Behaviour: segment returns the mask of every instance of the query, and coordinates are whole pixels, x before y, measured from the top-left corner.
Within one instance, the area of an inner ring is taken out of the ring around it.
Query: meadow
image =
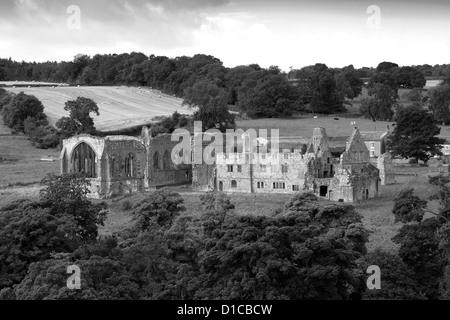
[[[60,170],[59,161],[60,150],[42,150],[35,148],[25,135],[15,135],[11,134],[11,130],[3,124],[3,120],[0,116],[0,205],[7,201],[16,197],[33,195],[36,190],[36,185],[49,173],[53,173],[58,174]],[[53,159],[56,161],[41,161],[41,159]]]
[[[177,111],[182,114],[191,114],[195,111],[182,105],[182,99],[160,93],[159,91],[148,88],[127,87],[123,86],[119,87],[89,87],[85,86],[75,87],[69,87],[50,86],[46,87],[6,87],[8,91],[16,93],[22,92],[36,96],[43,104],[50,124],[54,125],[58,119],[69,114],[64,109],[65,102],[81,97],[93,99],[97,103],[100,112],[100,116],[92,115],[94,119],[96,128],[102,131],[111,131],[151,123],[158,116],[168,116]]]

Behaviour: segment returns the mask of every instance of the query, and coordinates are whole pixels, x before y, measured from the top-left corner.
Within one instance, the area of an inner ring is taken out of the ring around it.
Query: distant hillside
[[[63,109],[66,101],[73,100],[80,96],[93,99],[99,107],[100,111],[100,117],[94,116],[95,125],[98,130],[107,131],[116,130],[146,124],[152,121],[154,117],[170,115],[177,111],[181,114],[191,114],[195,111],[182,105],[183,100],[175,97],[163,94],[158,91],[145,88],[140,89],[135,87],[51,87],[18,87],[14,88],[10,87],[6,90],[16,93],[23,92],[36,96],[43,104],[50,123],[54,125],[58,119],[64,116],[68,116],[68,112]]]

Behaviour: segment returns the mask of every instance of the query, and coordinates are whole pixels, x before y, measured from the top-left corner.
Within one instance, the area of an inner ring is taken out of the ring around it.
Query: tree
[[[377,66],[376,71],[378,73],[385,72],[389,72],[398,67],[398,64],[390,62],[385,62],[387,61],[383,62],[382,62]]]
[[[431,184],[438,186],[438,192],[431,196],[429,200],[437,200],[439,203],[439,209],[437,213],[427,208],[427,201],[422,200],[413,194],[410,188],[399,194],[394,201],[394,208],[393,212],[396,216],[396,220],[408,223],[401,228],[398,233],[393,239],[396,243],[400,244],[399,255],[403,261],[414,273],[414,277],[418,284],[418,292],[424,293],[428,299],[437,299],[441,296],[448,296],[448,267],[450,262],[449,257],[449,247],[450,196],[449,177],[438,176],[429,180]],[[431,213],[434,217],[423,219],[423,212]]]
[[[201,201],[203,212],[202,219],[202,223],[203,229],[206,234],[212,234],[216,230],[221,228],[229,212],[235,208],[228,197],[224,193],[217,194],[213,192],[209,192],[199,197]]]
[[[412,67],[401,67],[393,69],[393,71],[397,80],[397,84],[401,87],[406,88],[422,88],[426,85],[426,81],[425,77],[419,69]]]
[[[225,80],[226,86],[229,92],[229,103],[232,105],[237,105],[239,101],[238,100],[238,91],[244,80],[248,77],[250,73],[256,71],[261,70],[260,66],[238,66],[231,69],[227,72],[225,76]]]
[[[374,121],[380,120],[381,121],[391,121],[394,114],[393,108],[397,106],[397,95],[396,91],[392,89],[389,85],[384,84],[376,83],[369,90],[369,98],[362,99],[362,103],[360,108],[360,112],[366,117],[371,119]]]
[[[63,138],[69,138],[79,133],[80,133],[81,128],[82,126],[80,122],[70,117],[62,117],[56,122],[55,126],[61,130],[61,135],[62,133]]]
[[[5,68],[4,67],[0,67],[0,81],[6,81],[7,79],[7,74],[6,76]]]
[[[398,84],[397,79],[394,73],[384,72],[380,72],[382,73],[376,73],[371,77],[367,86],[369,93],[370,97],[371,96],[377,91],[376,85],[383,85],[389,87],[391,91],[393,91],[396,97],[398,94]]]
[[[0,209],[0,289],[10,287],[21,282],[27,271],[31,263],[49,259],[52,252],[71,252],[78,246],[82,244],[81,238],[78,234],[77,225],[72,217],[68,216],[55,216],[51,214],[50,209],[42,208],[38,203],[25,200],[10,203],[10,204]]]
[[[84,68],[80,76],[79,77],[80,81],[82,84],[91,85],[97,83],[97,76],[90,66],[88,66]]]
[[[427,97],[424,97],[423,94],[423,90],[415,88],[410,91],[407,92],[402,95],[402,98],[409,102],[414,104],[418,104],[422,106],[424,105],[427,99]]]
[[[238,105],[242,113],[252,118],[271,117],[287,117],[292,115],[298,96],[296,89],[289,83],[284,74],[276,67],[272,67],[267,70],[265,69],[251,72],[248,76],[242,83],[238,90]]]
[[[424,208],[428,207],[427,206],[427,202],[414,195],[414,188],[402,189],[399,194],[395,197],[394,202],[394,207],[392,211],[395,216],[395,222],[400,222],[405,223],[413,221],[417,222],[421,222],[425,213]]]
[[[74,219],[78,229],[77,233],[81,238],[84,243],[88,243],[96,239],[98,235],[98,226],[103,224],[106,218],[107,212],[107,208],[106,203],[92,203],[87,196],[90,192],[89,188],[90,184],[89,180],[82,174],[74,174],[71,173],[58,176],[53,174],[49,174],[41,181],[46,187],[40,191],[40,197],[43,208],[50,209],[51,214],[57,216],[67,216]]]
[[[42,182],[48,186],[42,190],[38,201],[22,200],[13,202],[0,209],[0,291],[5,288],[9,288],[22,281],[32,263],[48,260],[55,253],[71,253],[82,245],[95,242],[98,235],[98,225],[101,225],[106,217],[105,204],[93,204],[87,199],[88,187],[86,179],[81,176],[72,174],[60,176],[49,175]]]
[[[439,230],[444,223],[438,218],[433,218],[426,219],[418,224],[404,225],[393,239],[395,243],[400,244],[399,255],[406,265],[412,269],[419,284],[419,291],[423,292],[428,299],[439,299],[439,284],[444,270],[445,262],[441,255],[442,253],[439,247],[439,239],[437,236]]]
[[[43,113],[44,107],[40,101],[34,96],[30,95],[21,92],[13,97],[8,104],[3,107],[2,111],[4,120],[7,125],[12,128],[18,131],[23,131],[24,127],[24,122],[27,117],[32,117],[38,120],[46,119],[46,115]]]
[[[187,89],[185,92],[185,101],[182,103],[191,107],[198,107],[198,110],[194,114],[194,120],[202,122],[202,130],[205,131],[209,129],[217,129],[224,133],[228,129],[235,129],[235,116],[229,112],[227,103],[228,99],[226,91],[215,84],[205,80],[197,83],[191,88]]]
[[[299,87],[300,93],[300,98],[303,103],[309,104],[309,111],[317,113],[330,114],[338,112],[344,112],[345,108],[343,104],[345,94],[343,94],[341,85],[337,86],[334,72],[328,68],[325,64],[319,64],[301,69],[297,74],[297,76],[301,83]],[[352,73],[348,70],[350,75]]]
[[[361,286],[362,276],[356,269],[356,260],[365,253],[365,243],[367,239],[367,232],[361,224],[361,218],[351,206],[328,205],[320,205],[317,198],[313,199],[307,194],[308,201],[303,206],[304,195],[296,195],[286,206],[283,212],[273,217],[259,216],[244,216],[228,214],[223,222],[211,233],[206,233],[203,241],[204,249],[200,254],[199,264],[201,272],[199,279],[199,288],[195,294],[195,299],[238,299],[242,300],[283,299],[349,299],[352,292]]]
[[[228,108],[224,100],[213,99],[204,106],[199,108],[199,110],[194,113],[194,121],[202,121],[202,130],[205,131],[211,129],[217,129],[222,132],[226,132],[226,130],[231,129],[235,129],[235,116],[229,112]]]
[[[12,98],[12,94],[8,93],[9,92],[2,88],[0,88],[0,113],[5,105],[6,105],[10,102]]]
[[[161,189],[151,194],[137,205],[133,212],[133,214],[137,230],[144,231],[148,229],[153,219],[159,226],[170,227],[175,219],[181,212],[185,211],[185,207],[183,205],[183,199],[179,194],[166,189]]]
[[[409,268],[397,254],[387,252],[377,249],[376,250],[367,254],[360,263],[362,271],[365,273],[368,267],[375,265],[379,267],[382,271],[382,290],[369,290],[367,288],[363,294],[363,300],[423,300],[425,297],[415,277],[415,273]]]
[[[387,146],[394,156],[400,156],[404,158],[413,158],[427,162],[433,155],[441,155],[441,145],[446,141],[437,137],[440,133],[440,129],[437,125],[435,118],[427,111],[417,106],[405,108],[399,108],[395,119],[396,125],[394,132],[388,137]]]
[[[117,241],[112,238],[105,238],[92,245],[82,246],[72,253],[52,255],[52,259],[32,264],[26,276],[19,285],[14,288],[13,295],[17,300],[135,300],[141,298],[139,286],[136,280],[128,271],[126,266],[122,260],[122,253],[117,247]],[[82,270],[80,290],[71,290],[67,288],[67,266],[76,265]]]
[[[67,132],[70,134],[81,134],[81,133],[94,134],[96,130],[94,126],[94,120],[89,116],[92,112],[98,116],[99,116],[99,109],[96,103],[91,99],[82,97],[78,97],[75,101],[67,101],[65,104],[64,110],[70,112],[70,118],[62,117],[58,122],[56,126],[64,130],[72,130]],[[73,133],[76,127],[78,129]]]
[[[199,270],[198,266],[199,254],[203,245],[197,220],[191,214],[176,216],[171,226],[160,226],[155,220],[149,221],[149,228],[132,237],[124,246],[124,260],[133,276],[141,281],[140,291],[144,299],[164,299],[189,300],[193,299],[199,285]]]
[[[430,109],[437,121],[447,126],[450,122],[450,85],[444,85],[442,86],[438,86],[429,90],[428,94],[430,98]]]
[[[352,100],[358,96],[362,93],[362,88],[364,84],[363,80],[359,77],[352,64],[348,66],[343,68],[340,72],[336,73],[335,78],[336,83],[338,91],[339,91],[347,98]]]

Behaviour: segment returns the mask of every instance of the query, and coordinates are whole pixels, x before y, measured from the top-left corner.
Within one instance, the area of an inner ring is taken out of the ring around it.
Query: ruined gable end
[[[370,155],[366,145],[362,137],[358,128],[355,128],[352,134],[348,140],[346,146],[346,151],[342,154],[341,159],[341,164],[369,163],[370,161]]]

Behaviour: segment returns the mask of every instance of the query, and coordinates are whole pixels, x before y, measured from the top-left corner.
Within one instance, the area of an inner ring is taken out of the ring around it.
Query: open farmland
[[[350,136],[355,126],[356,126],[362,131],[383,131],[387,129],[387,125],[392,125],[394,122],[384,122],[380,121],[374,122],[372,120],[360,118],[337,118],[340,120],[336,120],[332,117],[319,117],[315,120],[311,114],[300,118],[292,119],[261,119],[237,121],[237,127],[247,130],[246,129],[252,128],[256,130],[263,129],[279,129],[280,136],[297,136],[308,137],[312,136],[314,128],[319,127],[326,127],[327,135],[331,137],[336,136]],[[351,122],[356,122],[356,124],[352,126]]]
[[[169,115],[176,111],[182,114],[192,114],[193,110],[182,105],[182,99],[163,94],[158,91],[147,88],[125,87],[51,87],[26,87],[16,88],[8,87],[7,90],[15,93],[24,92],[36,96],[43,104],[50,123],[54,125],[58,119],[64,116],[68,116],[68,112],[64,111],[65,102],[75,99],[80,96],[92,99],[97,103],[100,111],[100,116],[93,116],[97,130],[108,131],[131,127],[146,124],[152,121],[156,116]]]

